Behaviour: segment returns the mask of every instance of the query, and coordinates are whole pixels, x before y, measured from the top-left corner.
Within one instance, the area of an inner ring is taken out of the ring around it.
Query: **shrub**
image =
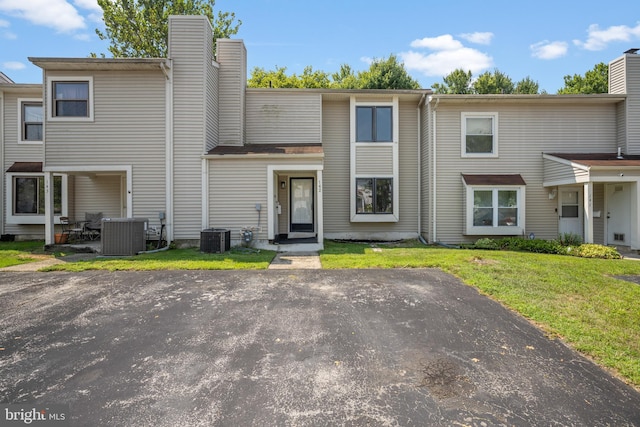
[[[616,248],[601,245],[597,244],[583,244],[581,245],[567,248],[567,253],[570,255],[587,258],[617,259],[621,258],[620,254]]]
[[[507,238],[501,240],[501,246],[505,249],[538,253],[555,254],[562,254],[567,252],[556,242],[537,239]]]
[[[563,246],[580,246],[583,242],[582,237],[576,234],[570,233],[564,233],[559,236],[559,240],[558,243]]]
[[[477,240],[473,246],[473,248],[478,249],[487,249],[494,250],[499,249],[499,246],[497,242],[492,239],[488,238],[484,238]]]

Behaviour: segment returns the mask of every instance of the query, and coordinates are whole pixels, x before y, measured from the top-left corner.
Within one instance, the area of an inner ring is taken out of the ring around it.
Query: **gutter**
[[[437,109],[440,99],[441,98],[436,98],[435,106],[432,109],[432,127],[433,131],[432,144],[432,158],[433,162],[432,165],[433,173],[431,186],[432,190],[430,195],[432,202],[430,209],[432,214],[432,232],[429,239],[433,242],[437,242],[437,168]]]
[[[422,139],[421,116],[421,107],[423,103],[427,93],[424,93],[421,98],[416,108],[417,118],[418,137],[417,138],[417,153],[418,163],[417,161],[418,169],[418,186],[417,191],[418,209],[417,207],[418,217],[417,232],[419,240],[421,238],[422,228],[422,182],[422,163],[421,154],[422,150],[421,143]]]
[[[165,93],[165,112],[166,116],[165,127],[166,138],[165,157],[165,166],[166,170],[165,175],[166,197],[165,205],[166,215],[166,226],[167,248],[173,240],[174,222],[173,197],[174,192],[173,187],[174,186],[173,179],[174,166],[173,159],[173,143],[174,145],[173,135],[174,131],[173,126],[174,115],[173,98],[173,67],[170,65],[168,71],[163,62],[161,66],[166,78]],[[170,62],[171,58],[165,61]]]

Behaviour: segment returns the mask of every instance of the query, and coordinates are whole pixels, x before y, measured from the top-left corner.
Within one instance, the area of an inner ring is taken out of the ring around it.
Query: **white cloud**
[[[0,11],[26,20],[34,24],[49,27],[61,32],[71,32],[86,28],[85,20],[78,12],[76,8],[64,0],[0,0]]]
[[[568,50],[568,45],[566,42],[558,41],[550,42],[546,40],[529,46],[532,52],[532,57],[540,59],[548,60],[555,59],[562,57],[566,55]]]
[[[27,67],[26,66],[26,65],[20,62],[14,61],[7,61],[9,62],[5,62],[2,64],[4,69],[13,70],[21,70]]]
[[[7,21],[2,19],[0,19],[0,28],[8,28],[10,25],[11,24]]]
[[[604,50],[610,43],[617,42],[628,42],[636,39],[640,39],[640,22],[634,27],[629,27],[625,25],[613,26],[606,29],[600,29],[597,24],[590,25],[587,32],[588,36],[586,41],[574,40],[574,44],[587,50],[595,51]]]
[[[74,0],[74,4],[80,8],[85,9],[89,11],[87,18],[91,21],[98,23],[102,23],[103,13],[102,8],[98,5],[97,0]]]
[[[418,39],[411,42],[410,46],[414,48],[425,48],[433,50],[455,50],[459,49],[463,47],[462,43],[454,39],[452,35],[446,34],[447,35],[436,36],[438,37]]]
[[[407,70],[414,70],[422,73],[427,76],[444,76],[459,68],[476,73],[487,69],[493,67],[493,59],[488,55],[475,49],[463,46],[462,42],[447,34],[436,37],[419,39],[411,42],[410,46],[414,48],[426,48],[434,52],[426,53],[411,50],[407,52],[400,53],[399,56],[403,61]],[[481,36],[475,40],[483,40]]]
[[[472,43],[478,44],[489,45],[494,35],[493,33],[489,32],[476,32],[472,33],[465,33],[458,35],[462,38]]]

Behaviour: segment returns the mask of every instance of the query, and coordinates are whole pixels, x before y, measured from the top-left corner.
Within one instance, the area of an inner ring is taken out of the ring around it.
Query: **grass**
[[[568,256],[506,251],[460,250],[423,246],[416,242],[405,242],[398,244],[364,244],[325,242],[325,249],[321,254],[321,261],[324,269],[427,267],[438,268],[452,274],[536,323],[551,337],[560,337],[575,348],[604,366],[613,369],[631,384],[640,387],[640,311],[637,306],[640,299],[640,285],[614,278],[620,275],[640,275],[640,261],[589,259]]]
[[[602,365],[618,373],[630,384],[640,387],[640,285],[617,279],[613,276],[640,275],[640,261],[592,259],[511,251],[461,250],[425,246],[414,240],[391,244],[341,243],[325,241],[325,249],[320,255],[323,269],[357,268],[438,268],[450,273],[534,322],[552,338],[560,337],[576,349]],[[127,258],[103,258],[59,264],[47,268],[46,271],[125,270],[218,269],[266,269],[275,255],[272,251],[253,252],[234,249],[223,254],[204,254],[195,249],[177,249]],[[42,242],[0,242],[0,267],[42,259]]]
[[[41,241],[25,241],[21,242],[0,242],[0,268],[33,262],[52,257],[54,255],[45,254],[43,249],[45,244]]]
[[[169,270],[228,270],[251,269],[266,269],[275,255],[274,251],[265,251],[245,250],[241,248],[234,248],[230,251],[222,254],[201,253],[196,247],[186,249],[176,249],[150,254],[144,254],[131,257],[97,258],[81,261],[58,264],[44,268],[40,271],[71,271],[76,272],[90,270],[129,271]]]

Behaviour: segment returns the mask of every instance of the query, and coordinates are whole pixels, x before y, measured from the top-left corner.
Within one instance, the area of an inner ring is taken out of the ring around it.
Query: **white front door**
[[[567,234],[572,234],[584,238],[583,211],[583,191],[581,188],[573,187],[567,188],[560,188],[559,207],[559,232],[560,236]]]
[[[629,184],[617,183],[619,184],[607,184],[606,189],[607,215],[607,244],[614,244],[630,246],[630,228],[631,206],[631,188]]]

